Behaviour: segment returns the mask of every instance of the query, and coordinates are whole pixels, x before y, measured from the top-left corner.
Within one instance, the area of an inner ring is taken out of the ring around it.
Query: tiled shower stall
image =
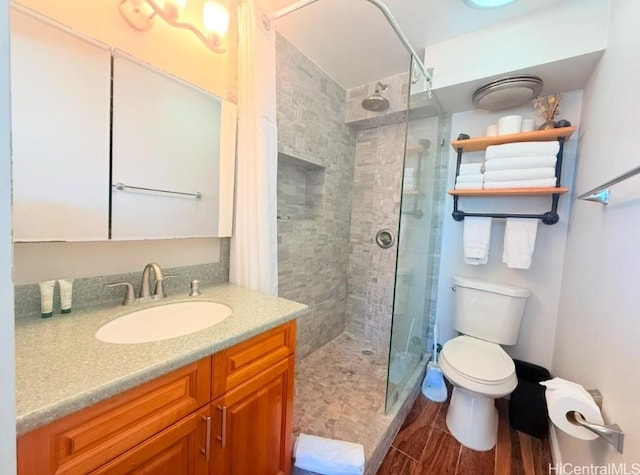
[[[368,461],[377,458],[381,443],[404,406],[391,407],[412,375],[414,383],[406,386],[415,393],[417,368],[424,368],[430,323],[433,319],[432,290],[436,285],[441,214],[446,163],[441,163],[440,142],[447,130],[441,117],[412,117],[408,112],[409,72],[385,79],[390,107],[383,115],[362,110],[361,100],[373,92],[375,83],[346,91],[284,38],[277,35],[278,216],[279,295],[308,304],[311,311],[299,320],[298,333],[294,431],[363,443]],[[411,368],[387,384],[391,346],[391,357],[412,347]],[[375,244],[375,233],[386,227],[398,237],[392,247],[384,250]],[[403,172],[420,173],[421,190],[403,194]],[[405,152],[405,144],[415,144],[416,158]],[[392,329],[395,290],[396,313]]]

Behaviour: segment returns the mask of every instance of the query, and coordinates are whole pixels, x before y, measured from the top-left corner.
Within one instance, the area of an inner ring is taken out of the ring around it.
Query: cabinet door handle
[[[226,448],[226,440],[227,418],[227,408],[224,406],[218,406],[218,410],[220,410],[222,414],[221,421],[221,435],[217,438],[220,442],[222,448]]]
[[[211,416],[204,417],[203,415],[202,419],[206,424],[205,443],[205,447],[200,451],[204,454],[206,462],[209,462],[210,458],[211,432]]]

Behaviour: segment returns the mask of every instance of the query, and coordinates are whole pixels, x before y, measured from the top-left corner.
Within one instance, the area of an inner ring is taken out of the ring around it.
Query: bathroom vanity
[[[103,343],[94,337],[95,329],[128,311],[97,310],[41,321],[32,320],[17,323],[18,443],[18,465],[20,474],[52,473],[79,474],[93,473],[214,474],[266,473],[285,474],[290,472],[295,336],[295,318],[306,311],[306,306],[232,285],[227,284],[204,290],[202,300],[223,302],[234,310],[231,316],[210,328],[185,336],[157,342],[128,345]],[[184,300],[167,298],[166,303]]]

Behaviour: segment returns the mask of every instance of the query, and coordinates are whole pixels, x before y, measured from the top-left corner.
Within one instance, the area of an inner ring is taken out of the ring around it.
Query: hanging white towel
[[[483,182],[463,182],[461,183],[456,183],[454,187],[454,189],[459,190],[470,189],[479,190],[483,189]]]
[[[530,268],[534,251],[538,224],[539,219],[513,218],[507,218],[505,230],[503,256],[503,261],[509,268],[526,269]]]
[[[476,182],[482,183],[483,181],[484,176],[481,172],[476,174],[459,175],[456,179],[456,183],[478,183]]]
[[[362,475],[364,471],[364,447],[360,444],[326,438],[300,433],[294,446],[295,467],[325,475]]]
[[[491,218],[485,217],[465,217],[464,222],[463,236],[464,262],[471,265],[487,264],[490,245],[491,229]]]
[[[459,168],[459,175],[476,174],[478,174],[482,172],[482,163],[469,163],[465,164],[461,164]]]
[[[499,182],[495,181],[485,181],[484,186],[485,189],[517,188],[547,188],[556,186],[556,178],[546,178],[544,179],[523,180],[511,181],[503,181]]]
[[[527,180],[549,178],[555,178],[555,168],[551,167],[544,167],[542,168],[516,169],[517,170],[503,170],[487,171],[485,174],[485,181],[506,181]]]
[[[522,169],[530,168],[551,167],[555,167],[557,159],[555,156],[537,156],[533,157],[518,157],[494,159],[487,161],[484,166],[486,171]]]
[[[550,141],[546,142],[521,142],[498,145],[488,146],[486,150],[485,157],[487,161],[492,159],[531,156],[545,156],[556,155],[559,151],[559,142],[555,141]]]

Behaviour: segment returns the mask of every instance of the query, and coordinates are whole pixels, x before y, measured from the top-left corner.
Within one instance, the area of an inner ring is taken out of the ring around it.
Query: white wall
[[[529,288],[532,294],[527,303],[517,345],[505,348],[513,357],[549,368],[551,364],[566,237],[570,198],[565,195],[560,198],[558,212],[561,220],[555,225],[546,225],[539,221],[536,245],[532,265],[529,270],[509,269],[502,261],[505,219],[494,219],[492,224],[491,245],[488,264],[477,266],[464,264],[462,242],[463,222],[455,222],[451,216],[454,201],[450,198],[446,200],[436,318],[441,329],[439,340],[443,342],[457,335],[452,327],[453,296],[451,289],[453,275],[458,275]],[[550,210],[551,196],[540,197],[506,198],[459,198],[459,209],[469,212],[540,213]],[[495,123],[498,117],[516,113],[540,121],[529,104],[518,108],[505,111],[492,112],[476,110],[453,114],[451,128],[454,139],[460,133],[466,133],[473,137],[483,136],[487,125]],[[570,120],[573,125],[578,125],[581,105],[581,90],[565,94],[560,107],[560,117]],[[562,175],[562,185],[571,187],[575,166],[577,137],[576,133],[565,145]],[[449,145],[450,154],[448,188],[453,188],[454,181],[456,153]],[[484,152],[463,154],[463,163],[469,161],[481,161]]]
[[[8,4],[7,0],[0,0],[0,475],[11,475],[16,472],[15,459],[15,386],[13,300],[11,226],[11,162],[10,139],[10,108]]]
[[[14,247],[15,272],[14,279],[17,285],[62,278],[66,276],[77,278],[141,271],[147,262],[157,262],[164,268],[220,262],[220,240],[216,238],[98,242],[16,243]]]
[[[638,271],[640,267],[640,180],[640,175],[612,188],[611,203],[606,207],[595,203],[575,201],[570,222],[552,369],[559,376],[579,382],[587,387],[598,387],[603,395],[605,421],[618,423],[626,433],[624,454],[620,455],[603,441],[586,442],[573,439],[560,433],[559,442],[563,461],[573,463],[640,462],[640,413],[638,409],[640,386],[640,296]],[[636,0],[614,0],[611,11],[609,44],[601,62],[585,88],[579,161],[576,179],[576,192],[582,193],[640,164],[637,141],[640,125],[638,106],[640,102],[640,58],[638,51],[640,36],[637,20],[640,16],[640,3]]]
[[[434,90],[479,79],[503,74],[507,71],[515,71],[568,58],[584,55],[603,49],[606,44],[606,20],[609,0],[565,0],[550,8],[543,9],[533,14],[525,15],[427,47],[425,53],[426,66],[434,68]],[[557,71],[556,75],[562,75],[564,71]]]

